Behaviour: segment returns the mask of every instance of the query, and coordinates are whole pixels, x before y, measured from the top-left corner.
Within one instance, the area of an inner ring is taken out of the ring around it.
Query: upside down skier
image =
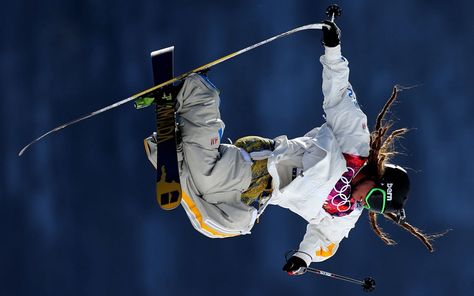
[[[181,138],[179,149],[179,164],[183,196],[182,205],[195,228],[205,235],[214,238],[230,237],[249,233],[255,222],[268,204],[277,205],[288,209],[304,218],[308,223],[306,232],[295,254],[286,262],[283,269],[290,274],[302,274],[311,263],[326,260],[335,254],[343,238],[347,237],[365,208],[369,213],[371,225],[376,234],[387,244],[395,243],[378,227],[376,217],[381,215],[397,223],[421,240],[429,250],[433,250],[430,240],[435,237],[426,235],[405,221],[404,207],[410,187],[407,172],[401,167],[388,163],[393,141],[405,133],[407,129],[398,129],[387,135],[389,124],[384,123],[384,116],[396,98],[398,89],[394,88],[392,95],[378,116],[374,131],[370,134],[367,124],[367,118],[359,106],[349,79],[348,61],[341,55],[340,30],[333,22],[324,21],[330,28],[323,28],[324,55],[320,59],[323,69],[322,91],[324,96],[323,107],[327,122],[296,139],[288,139],[285,135],[272,139],[251,136],[239,139],[233,144],[221,144],[224,125],[219,112],[219,91],[209,80],[206,75],[198,74],[191,75],[180,85],[176,87],[177,97],[176,115]],[[156,137],[145,138],[145,147],[149,158],[156,168]]]

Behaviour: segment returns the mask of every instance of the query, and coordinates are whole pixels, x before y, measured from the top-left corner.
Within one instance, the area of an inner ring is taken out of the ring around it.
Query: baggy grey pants
[[[188,171],[192,182],[199,195],[210,203],[240,203],[240,194],[249,187],[251,180],[251,167],[252,163],[250,159],[245,159],[241,149],[233,145],[221,144],[221,139],[226,125],[221,119],[219,109],[220,101],[219,92],[205,76],[194,74],[186,78],[182,87],[177,96],[177,121],[181,132],[183,149],[183,171]]]
[[[225,125],[220,118],[219,106],[220,100],[218,90],[208,81],[206,77],[195,74],[188,77],[184,82],[177,96],[177,119],[182,139],[179,149],[178,157],[183,195],[182,205],[195,229],[207,236],[213,238],[222,238],[245,234],[249,234],[257,217],[257,210],[253,207],[249,206],[242,202],[241,195],[249,187],[252,177],[252,162],[248,152],[234,145],[220,144]],[[154,136],[145,139],[145,150],[150,161],[156,169],[157,149],[156,140]],[[166,155],[158,155],[158,157],[166,157]]]

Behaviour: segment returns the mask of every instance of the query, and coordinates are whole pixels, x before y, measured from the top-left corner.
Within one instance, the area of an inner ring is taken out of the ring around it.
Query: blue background
[[[281,271],[285,251],[297,247],[305,231],[305,222],[296,215],[276,207],[269,208],[251,235],[223,240],[211,240],[195,232],[181,208],[171,212],[161,211],[154,201],[155,173],[144,154],[142,139],[152,133],[155,125],[153,108],[137,111],[130,104],[62,131],[37,144],[20,159],[17,154],[21,147],[35,137],[59,124],[128,96],[153,85],[149,52],[174,44],[176,73],[182,73],[221,56],[295,27],[322,20],[329,1],[189,1],[148,1],[44,0],[40,1],[2,1],[0,16],[0,113],[1,140],[0,201],[0,295],[224,295],[358,295],[364,293],[357,286],[309,274],[291,278]],[[412,129],[398,147],[404,154],[396,158],[398,163],[409,167],[414,186],[407,207],[408,221],[430,233],[453,229],[447,236],[435,242],[436,252],[431,254],[410,234],[389,222],[381,221],[382,227],[400,243],[395,246],[385,246],[372,231],[364,214],[334,257],[314,267],[357,278],[372,276],[377,279],[377,295],[470,295],[474,287],[474,271],[471,260],[474,229],[472,191],[473,112],[472,83],[474,25],[471,1],[367,1],[338,1],[345,12],[338,22],[343,34],[343,52],[350,62],[351,81],[371,124],[395,84],[420,86],[401,94],[393,116],[399,120],[395,127],[408,127]],[[320,31],[306,31],[286,38],[215,67],[208,75],[222,91],[222,116],[228,126],[223,137],[233,139],[250,134],[272,137],[284,134],[294,138],[322,123],[321,65],[318,60],[323,51]]]

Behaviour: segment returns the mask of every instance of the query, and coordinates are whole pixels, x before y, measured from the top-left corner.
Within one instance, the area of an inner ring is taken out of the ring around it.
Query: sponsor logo
[[[174,106],[167,104],[159,105],[157,110],[158,116],[157,115],[158,120],[157,131],[158,139],[157,144],[173,139],[175,135],[175,123]]]
[[[331,202],[332,205],[335,206],[338,212],[346,212],[352,208],[352,204],[350,199],[351,197],[351,186],[350,184],[355,174],[355,170],[351,167],[347,167],[350,177],[342,176],[338,183],[337,182],[333,190],[336,194],[332,197]]]
[[[391,201],[392,199],[392,191],[393,191],[392,189],[393,183],[387,183],[387,201]]]
[[[350,88],[347,88],[348,92],[348,96],[351,98],[353,98],[353,92],[352,88],[348,87]]]
[[[172,101],[173,99],[173,98],[171,93],[167,94],[164,92],[161,99],[164,100],[168,101]]]

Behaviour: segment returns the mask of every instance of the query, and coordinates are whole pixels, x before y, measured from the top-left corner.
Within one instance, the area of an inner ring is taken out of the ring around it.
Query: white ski
[[[311,24],[295,28],[291,30],[272,37],[260,42],[222,57],[204,65],[166,81],[151,88],[145,90],[123,100],[117,102],[71,121],[63,124],[45,133],[22,148],[18,155],[21,157],[28,148],[48,135],[74,124],[110,110],[129,102],[146,97],[153,97],[154,92],[166,86],[181,80],[192,74],[206,70],[218,64],[259,47],[283,37],[302,31],[316,29],[321,29],[324,27],[330,28],[328,25],[318,23],[314,24]]]

